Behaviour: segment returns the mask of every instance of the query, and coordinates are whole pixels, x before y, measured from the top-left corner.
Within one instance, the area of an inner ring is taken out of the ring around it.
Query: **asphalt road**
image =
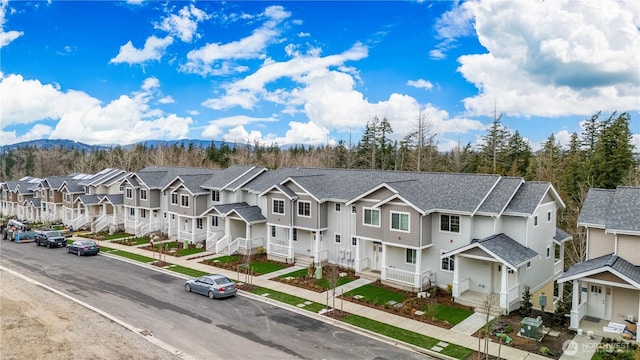
[[[240,295],[226,299],[211,300],[206,297],[184,292],[184,279],[104,255],[83,257],[68,254],[64,248],[50,249],[36,246],[32,243],[19,244],[8,241],[0,241],[0,261],[2,265],[50,286],[134,326],[151,332],[155,338],[197,359],[376,359],[432,359],[427,356],[350,331],[291,311]]]

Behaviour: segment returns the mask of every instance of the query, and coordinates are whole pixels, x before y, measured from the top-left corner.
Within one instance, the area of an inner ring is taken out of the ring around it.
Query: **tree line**
[[[584,258],[584,237],[576,227],[577,217],[588,188],[614,188],[619,185],[640,186],[640,168],[632,141],[629,113],[613,113],[604,118],[599,111],[584,122],[582,133],[572,133],[569,145],[561,146],[552,133],[539,150],[535,151],[517,130],[512,130],[503,125],[501,115],[496,115],[483,136],[480,145],[474,147],[469,143],[445,152],[438,151],[436,136],[429,120],[422,113],[418,116],[411,131],[398,140],[392,140],[393,129],[387,119],[375,117],[367,122],[360,139],[353,145],[340,140],[337,144],[316,146],[296,145],[284,149],[276,144],[223,144],[218,146],[212,141],[208,147],[178,145],[138,146],[128,149],[117,146],[105,150],[83,151],[61,147],[49,149],[22,147],[0,154],[0,177],[2,181],[19,179],[24,176],[44,177],[74,173],[93,173],[106,168],[119,168],[134,172],[148,166],[174,166],[224,168],[234,164],[248,164],[262,166],[272,169],[283,167],[311,167],[440,172],[485,173],[522,177],[529,181],[550,181],[568,206],[560,215],[560,226],[570,232],[576,241],[568,248],[569,264]]]

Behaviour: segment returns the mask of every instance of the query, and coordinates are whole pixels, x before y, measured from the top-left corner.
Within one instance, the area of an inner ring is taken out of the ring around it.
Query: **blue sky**
[[[459,2],[433,1],[279,1],[196,2],[146,1],[0,1],[0,143],[7,144],[37,139],[70,139],[91,144],[125,144],[154,139],[207,139],[268,144],[334,144],[340,140],[358,142],[367,121],[375,116],[389,119],[397,140],[416,128],[419,113],[424,115],[441,151],[449,150],[461,143],[477,145],[497,110],[504,125],[526,138],[535,150],[553,133],[561,144],[567,144],[571,132],[581,132],[581,122],[600,110],[605,118],[613,111],[630,111],[635,145],[640,150],[640,4],[636,1],[531,1],[479,0]]]

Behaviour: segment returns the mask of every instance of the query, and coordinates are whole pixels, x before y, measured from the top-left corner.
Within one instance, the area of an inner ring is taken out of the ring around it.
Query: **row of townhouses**
[[[573,325],[585,316],[597,314],[602,318],[637,317],[640,308],[639,285],[640,241],[638,188],[622,188],[603,192],[622,198],[635,194],[625,205],[636,217],[622,221],[606,220],[618,213],[612,209],[599,207],[604,203],[620,211],[613,201],[591,200],[591,192],[579,225],[589,229],[589,260],[563,273],[564,245],[572,236],[555,226],[557,214],[565,205],[551,184],[498,175],[299,168],[268,169],[254,166],[235,165],[225,169],[166,167],[148,167],[134,173],[116,169],[106,169],[98,173],[48,177],[44,179],[27,178],[1,183],[1,215],[37,222],[61,222],[76,229],[86,228],[93,232],[122,230],[136,236],[162,234],[170,239],[204,244],[209,251],[228,254],[262,248],[271,259],[296,264],[332,263],[355,270],[358,275],[381,280],[384,284],[417,292],[425,290],[432,284],[442,287],[450,286],[456,301],[478,307],[489,293],[498,296],[500,312],[509,312],[519,307],[525,286],[529,286],[534,299],[544,293],[554,300],[568,280],[574,283],[574,304]],[[595,276],[591,269],[615,269],[608,263],[621,264],[622,272]],[[585,306],[600,294],[608,305],[603,309]],[[601,292],[584,291],[591,283],[603,284]],[[634,258],[622,261],[629,246],[635,246]],[[616,301],[633,304],[616,311]]]

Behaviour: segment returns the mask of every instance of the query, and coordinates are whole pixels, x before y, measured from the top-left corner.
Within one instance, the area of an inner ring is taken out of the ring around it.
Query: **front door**
[[[382,270],[381,269],[382,255],[383,257],[382,251],[383,248],[381,243],[373,243],[372,264],[372,269],[378,271]]]
[[[590,284],[587,302],[587,315],[599,319],[604,319],[605,315],[605,303],[606,295],[605,293],[606,289],[604,286],[596,284]]]

